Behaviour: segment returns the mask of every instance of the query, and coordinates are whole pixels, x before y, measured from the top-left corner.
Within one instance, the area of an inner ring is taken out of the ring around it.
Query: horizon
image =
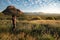
[[[4,10],[4,8],[5,10],[7,6],[12,5],[16,7],[18,9],[24,12],[38,12],[49,13],[56,14],[54,13],[60,14],[60,10],[59,12],[60,8],[60,0],[12,0],[14,1],[10,0],[1,0],[0,3],[1,4],[0,7],[0,12]]]

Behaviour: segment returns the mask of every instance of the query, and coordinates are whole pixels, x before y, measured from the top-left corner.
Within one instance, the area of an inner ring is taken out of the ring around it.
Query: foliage
[[[17,17],[17,22],[16,26],[17,26],[14,32],[11,32],[12,25],[11,18],[13,17],[6,15],[5,15],[1,13],[0,14],[0,31],[1,37],[0,35],[0,40],[58,40],[59,39],[60,40],[60,21],[56,20],[60,18],[58,17],[53,17],[50,19],[54,19],[53,21],[49,20],[51,21],[46,20],[48,21],[44,20],[45,21],[41,20],[41,17],[40,20],[39,21],[35,20],[36,21],[30,19],[37,17],[35,16],[25,16],[24,14]],[[46,19],[44,16],[44,18],[42,17],[42,19]],[[42,16],[40,16],[38,16],[40,17]],[[55,19],[55,18],[56,18],[57,19]],[[22,22],[22,20],[23,20],[23,21]]]

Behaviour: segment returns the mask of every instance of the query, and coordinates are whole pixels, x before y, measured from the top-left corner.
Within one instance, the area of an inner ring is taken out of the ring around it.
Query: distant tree
[[[38,18],[33,18],[30,20],[41,20]]]
[[[53,18],[52,17],[48,17],[45,19],[49,20],[53,20]]]
[[[13,26],[12,30],[15,30],[16,26],[16,16],[17,16],[23,13],[24,12],[22,12],[18,9],[17,9],[13,6],[9,6],[1,13],[4,13],[6,15],[11,15],[12,17],[12,22]]]

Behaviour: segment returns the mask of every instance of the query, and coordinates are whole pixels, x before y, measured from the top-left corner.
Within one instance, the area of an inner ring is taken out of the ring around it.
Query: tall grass
[[[60,24],[60,23],[54,21],[54,24],[43,24],[39,23],[41,24],[37,23],[34,23],[30,21],[21,21],[17,20],[16,28],[15,33],[11,33],[12,24],[11,20],[0,20],[0,35],[1,33],[0,39],[3,40],[58,40],[59,39],[60,40],[60,26],[56,24]],[[44,21],[45,21],[45,20],[44,19]]]

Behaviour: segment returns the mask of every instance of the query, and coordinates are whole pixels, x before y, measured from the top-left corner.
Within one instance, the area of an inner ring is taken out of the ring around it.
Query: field
[[[50,16],[48,16],[44,15],[46,16],[42,15],[27,15],[23,14],[25,15],[20,15],[20,17],[17,17],[16,24],[16,30],[14,31],[10,30],[12,29],[12,25],[11,16],[6,16],[8,15],[4,16],[6,15],[3,16],[3,14],[0,14],[0,40],[60,40],[60,17],[59,19],[60,16],[52,16],[54,15]]]

